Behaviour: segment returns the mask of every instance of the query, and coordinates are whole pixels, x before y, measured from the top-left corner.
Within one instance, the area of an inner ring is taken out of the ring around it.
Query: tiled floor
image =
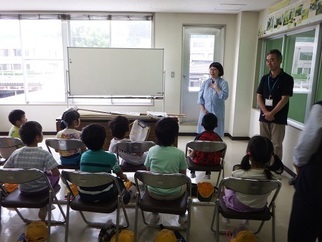
[[[287,242],[287,231],[293,193],[293,187],[288,185],[288,177],[282,175],[281,180],[283,184],[277,201],[276,210],[276,242]],[[190,242],[201,242],[214,241],[214,234],[210,229],[210,225],[214,208],[210,206],[200,206],[194,205],[192,209],[192,221],[190,237]],[[1,218],[0,237],[0,242],[14,242],[25,229],[25,225],[20,219],[14,210],[9,210],[2,208]],[[93,241],[97,241],[99,229],[87,227],[77,212],[71,211],[71,216],[69,236],[69,241],[86,242]],[[231,169],[234,164],[239,163],[246,149],[247,141],[233,141],[228,138],[223,139],[227,144],[227,148],[225,168],[225,176],[230,175]],[[139,242],[152,242],[158,229],[146,228],[142,221],[141,214],[139,214]],[[266,222],[262,231],[257,236],[259,242],[266,242],[271,241],[271,222]],[[52,233],[51,235],[52,241],[64,241],[65,226],[52,227]],[[180,136],[178,147],[183,150],[185,149],[185,144],[194,137]],[[133,229],[134,223],[134,214],[135,208],[129,207],[127,211],[130,221],[130,229]],[[176,223],[178,218],[168,215],[162,216],[160,220],[164,223]],[[86,214],[91,218],[99,219],[102,221],[107,221],[108,217],[97,214]],[[29,210],[22,210],[26,216],[32,218],[36,218],[37,211]],[[204,174],[196,172],[197,177],[191,181],[195,182],[202,181]],[[238,226],[238,221],[232,223],[229,227],[224,227],[227,225],[221,225],[228,230],[233,230],[235,226]],[[54,219],[60,219],[57,207],[53,212]],[[258,222],[250,222],[250,229],[257,228]],[[216,174],[212,174],[211,182],[215,183]],[[222,235],[220,241],[224,242],[228,241],[226,237]],[[64,199],[64,187],[60,193],[61,199]],[[133,178],[133,174],[128,177]],[[185,231],[181,233],[185,236]]]

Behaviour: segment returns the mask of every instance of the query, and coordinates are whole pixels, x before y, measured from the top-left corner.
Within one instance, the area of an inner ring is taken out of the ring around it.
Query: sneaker
[[[123,201],[126,206],[130,201],[131,199],[131,193],[125,189],[124,189],[122,193]]]
[[[207,180],[211,179],[211,175],[209,174],[205,174],[204,179],[209,179]]]
[[[160,219],[160,215],[157,213],[152,213],[149,223],[152,224],[157,224],[158,223]]]
[[[178,223],[181,225],[184,225],[187,221],[187,216],[185,215],[179,215]]]

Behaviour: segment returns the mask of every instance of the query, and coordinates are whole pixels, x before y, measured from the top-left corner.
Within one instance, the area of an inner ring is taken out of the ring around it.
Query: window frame
[[[89,12],[77,13],[55,14],[42,12],[44,13],[20,13],[0,14],[0,20],[19,20],[20,43],[22,44],[21,52],[24,52],[21,34],[21,27],[20,20],[60,20],[61,22],[62,41],[63,69],[64,71],[63,76],[64,80],[63,84],[64,94],[63,92],[64,99],[57,101],[53,100],[49,101],[43,100],[28,100],[27,80],[23,79],[23,85],[24,89],[23,94],[23,100],[14,101],[13,99],[9,100],[5,98],[0,98],[0,105],[21,104],[21,105],[36,104],[51,104],[55,105],[66,104],[70,102],[67,90],[68,90],[68,62],[67,47],[71,45],[71,35],[70,22],[75,20],[90,21],[95,20],[106,21],[107,25],[111,21],[145,21],[149,21],[150,25],[149,48],[154,48],[154,13],[105,13]],[[139,105],[137,106],[146,105],[153,105],[154,101],[143,96],[142,100],[124,100],[116,101],[112,98],[107,102],[96,102],[100,105]],[[87,104],[93,103],[94,100],[88,100]],[[80,103],[86,104],[86,101],[82,100]],[[24,75],[26,75],[26,70],[22,70]],[[11,50],[17,52],[17,48]],[[77,99],[73,102],[77,105]],[[106,97],[105,100],[110,98]],[[22,59],[22,65],[24,64]]]

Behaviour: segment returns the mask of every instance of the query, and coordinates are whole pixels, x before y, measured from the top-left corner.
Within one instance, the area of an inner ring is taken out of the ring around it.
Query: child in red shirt
[[[203,117],[202,121],[202,125],[205,129],[206,130],[199,134],[195,137],[195,140],[218,141],[222,141],[221,137],[213,130],[217,127],[217,120],[218,122],[216,115],[212,113],[208,113]],[[208,165],[206,164],[213,165],[220,164],[220,156],[221,156],[220,152],[214,152],[210,153],[208,152],[192,151],[189,155],[192,159],[193,162],[197,164]],[[210,171],[207,171],[205,175],[205,179],[210,179],[211,173]],[[195,171],[191,169],[191,178],[195,178]]]

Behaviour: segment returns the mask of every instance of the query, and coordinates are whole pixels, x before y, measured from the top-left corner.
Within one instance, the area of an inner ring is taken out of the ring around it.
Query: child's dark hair
[[[24,111],[19,109],[14,109],[16,110],[12,110],[9,114],[8,116],[9,122],[13,125],[15,125],[17,121],[20,121],[21,120],[23,115],[25,115],[25,112]]]
[[[128,119],[126,117],[122,116],[117,116],[109,122],[109,127],[111,131],[112,136],[117,138],[119,139],[123,139],[125,136],[126,132],[130,131],[129,130],[129,127],[130,123]]]
[[[105,142],[106,136],[106,132],[104,126],[103,126],[99,124],[90,124],[83,128],[81,136],[81,139],[88,149],[92,150],[97,151],[102,149]]]
[[[272,142],[267,138],[263,136],[257,135],[252,137],[249,141],[247,148],[247,152],[245,156],[243,158],[241,162],[241,169],[245,170],[249,170],[251,168],[251,164],[250,164],[249,160],[251,157],[253,161],[259,164],[262,164],[265,169],[264,171],[266,175],[267,179],[272,179],[272,175],[271,171],[277,172],[278,170],[282,169],[284,169],[280,167],[284,165],[277,155],[274,154],[274,148]],[[274,164],[271,166],[269,166],[269,163],[272,157],[273,155],[274,157]]]
[[[211,113],[208,113],[204,115],[202,119],[202,124],[201,124],[204,128],[205,130],[209,131],[214,130],[217,126],[218,120],[215,114]]]
[[[157,144],[161,146],[171,146],[174,142],[177,136],[178,136],[179,128],[178,122],[174,119],[170,118],[163,118],[157,122],[155,128],[155,132],[157,140]]]
[[[33,143],[35,140],[37,136],[41,136],[42,134],[42,127],[38,122],[34,121],[28,121],[22,125],[19,131],[20,137],[21,139],[25,145],[29,145]]]
[[[70,124],[74,121],[79,119],[80,117],[80,115],[76,109],[72,108],[70,108],[64,112],[62,116],[60,125],[61,129],[63,129],[68,128]]]

